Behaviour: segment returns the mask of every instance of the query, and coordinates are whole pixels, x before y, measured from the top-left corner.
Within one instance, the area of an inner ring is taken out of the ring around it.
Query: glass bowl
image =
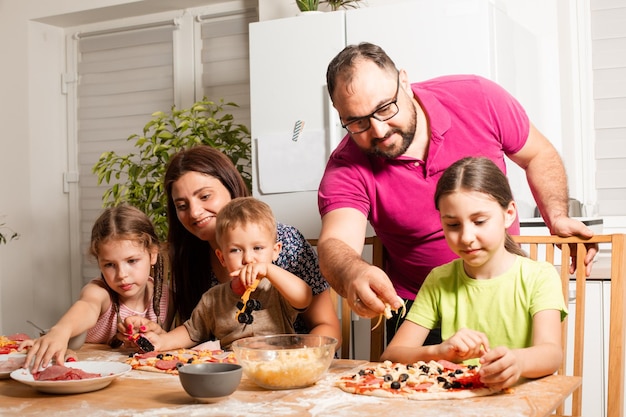
[[[302,334],[283,334],[277,335],[250,337],[238,340],[232,343],[231,347],[246,376],[259,386],[269,389],[290,389],[306,387],[315,384],[328,369],[333,359],[338,341],[334,338],[325,336]]]

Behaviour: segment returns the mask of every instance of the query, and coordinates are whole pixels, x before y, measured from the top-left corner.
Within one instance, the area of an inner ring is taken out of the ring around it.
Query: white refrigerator
[[[307,238],[318,238],[321,223],[317,207],[317,189],[327,158],[345,133],[327,94],[325,76],[328,63],[345,45],[366,41],[381,45],[399,67],[407,70],[410,81],[416,81],[451,73],[470,73],[482,75],[497,81],[515,95],[521,94],[532,85],[534,76],[531,71],[516,72],[517,50],[528,54],[529,48],[520,48],[519,42],[532,42],[532,36],[526,40],[523,34],[491,0],[412,0],[405,3],[305,15],[250,24],[251,129],[253,144],[253,195],[267,202],[273,209],[279,221],[298,227]],[[524,197],[517,192],[516,199],[529,198],[533,207],[532,196]]]

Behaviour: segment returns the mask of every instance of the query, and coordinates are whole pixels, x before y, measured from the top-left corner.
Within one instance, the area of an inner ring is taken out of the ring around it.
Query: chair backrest
[[[564,298],[568,301],[570,281],[575,279],[576,290],[573,353],[573,375],[583,377],[584,339],[586,277],[584,259],[587,252],[586,244],[598,244],[604,253],[604,246],[610,246],[610,271],[608,276],[611,281],[608,381],[607,417],[624,417],[624,347],[625,341],[624,318],[626,298],[626,257],[625,234],[613,234],[611,235],[598,235],[586,240],[573,237],[563,238],[555,236],[513,236],[514,240],[519,243],[532,259],[549,262],[559,266]],[[572,403],[572,416],[580,416],[582,412],[582,391],[583,385],[573,392]],[[567,319],[563,324],[562,342],[564,349],[563,362],[558,370],[558,374],[565,374],[566,369],[567,351],[571,346],[567,346]],[[576,254],[576,271],[574,275],[570,275],[568,267],[571,263],[570,254]],[[563,415],[563,403],[557,410],[557,414]],[[560,249],[560,256],[555,255]]]
[[[331,289],[331,297],[335,306],[338,310],[337,312],[340,317],[341,324],[342,342],[340,353],[341,359],[354,359],[354,346],[356,342],[354,336],[354,328],[352,320],[352,310],[347,300],[342,297],[333,289]],[[383,322],[375,329],[370,332],[370,361],[379,361],[386,345],[385,340],[385,323]],[[365,237],[364,245],[371,246],[371,260],[373,265],[383,269],[384,259],[384,249],[381,241],[377,236]],[[376,325],[378,318],[370,320],[370,329]],[[317,246],[317,239],[307,239],[312,246]]]

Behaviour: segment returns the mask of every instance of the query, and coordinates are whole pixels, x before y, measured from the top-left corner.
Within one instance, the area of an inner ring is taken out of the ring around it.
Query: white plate
[[[9,354],[1,354],[0,357],[0,363],[6,361],[10,359],[14,359],[19,358],[24,359],[26,356],[26,354],[18,353],[13,353]],[[12,371],[21,367],[21,365],[17,365],[13,370],[6,371],[0,370],[0,379],[8,379],[10,374]],[[23,359],[22,362],[23,364]]]
[[[55,381],[36,381],[28,369],[18,369],[10,373],[11,378],[30,386],[41,392],[56,394],[72,394],[89,392],[101,389],[109,385],[114,379],[131,370],[131,366],[124,363],[101,361],[66,362],[65,367],[80,369],[92,373],[97,373],[102,375],[102,377],[77,380]]]

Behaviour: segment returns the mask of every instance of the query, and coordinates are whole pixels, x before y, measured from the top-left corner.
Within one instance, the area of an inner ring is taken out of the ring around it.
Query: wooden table
[[[347,394],[332,385],[338,374],[347,373],[368,362],[351,360],[334,360],[328,373],[315,386],[296,390],[272,391],[261,389],[244,376],[236,392],[226,399],[213,404],[200,403],[186,394],[181,385],[177,376],[139,371],[134,370],[116,379],[107,387],[101,390],[84,394],[60,395],[39,393],[31,387],[11,379],[0,380],[0,415],[23,415],[53,417],[62,415],[115,416],[332,416],[396,416],[412,415],[446,417],[469,416],[481,417],[498,416],[547,416],[581,383],[580,378],[554,375],[518,384],[513,394],[501,394],[467,400],[433,401],[415,401],[400,399],[386,399]],[[102,360],[123,361],[126,355],[99,345],[86,345],[78,352],[79,360]]]

